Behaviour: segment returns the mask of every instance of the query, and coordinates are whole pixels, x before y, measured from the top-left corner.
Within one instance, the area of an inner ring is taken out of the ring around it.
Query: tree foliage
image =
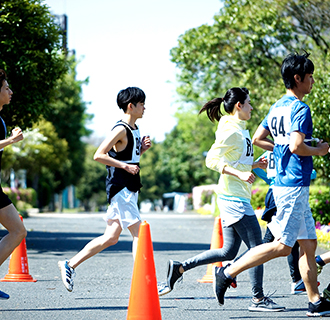
[[[9,128],[19,126],[23,129],[28,128],[49,110],[49,102],[53,95],[58,80],[65,73],[67,68],[65,60],[61,54],[61,30],[54,22],[54,18],[50,13],[46,5],[42,5],[40,0],[2,0],[0,3],[0,68],[5,69],[8,74],[10,85],[14,93],[11,104],[4,109],[2,113]]]
[[[87,121],[91,119],[91,115],[86,114],[86,104],[82,99],[82,85],[87,84],[88,80],[80,81],[76,80],[76,63],[73,57],[68,57],[62,47],[63,34],[60,28],[55,22],[55,18],[51,15],[47,6],[42,4],[42,0],[5,0],[0,2],[0,68],[4,68],[8,74],[9,82],[14,94],[10,105],[6,106],[2,112],[2,116],[6,122],[8,129],[18,125],[23,129],[33,128],[33,133],[38,130],[42,131],[45,126],[52,131],[43,135],[48,139],[42,143],[33,145],[29,139],[23,140],[21,146],[29,148],[29,152],[22,151],[19,157],[12,162],[12,166],[28,170],[28,178],[36,189],[39,184],[39,194],[59,193],[70,184],[76,184],[83,174],[83,159],[85,155],[85,146],[81,138],[90,134],[86,127]],[[10,150],[6,150],[4,163],[6,167],[6,158],[10,160]],[[27,130],[26,134],[29,138],[31,134]],[[52,141],[52,145],[47,145],[49,141]],[[38,150],[45,146],[46,150]],[[57,139],[51,140],[53,136]]]
[[[141,174],[142,188],[139,197],[139,202],[147,199],[154,200],[161,198],[163,193],[164,193],[168,190],[170,183],[170,176],[166,174],[163,166],[162,155],[162,144],[152,141],[152,147],[142,155],[140,160]]]
[[[189,30],[179,37],[177,46],[171,50],[172,60],[179,70],[177,78],[179,83],[177,90],[182,100],[182,106],[177,115],[178,124],[167,137],[177,148],[172,149],[167,140],[163,143],[168,153],[164,160],[169,166],[177,184],[174,188],[188,189],[187,185],[204,184],[207,178],[211,178],[211,173],[192,180],[197,171],[202,172],[204,165],[199,157],[200,146],[210,146],[214,140],[215,127],[207,120],[206,115],[197,116],[197,111],[210,99],[224,95],[229,87],[242,86],[249,88],[254,111],[248,125],[252,134],[271,106],[285,91],[280,72],[280,66],[283,59],[288,53],[296,51],[300,53],[305,50],[311,53],[311,58],[315,64],[315,75],[316,83],[312,92],[306,99],[312,109],[315,132],[319,137],[329,141],[330,124],[328,115],[329,87],[330,83],[328,75],[330,67],[328,52],[329,47],[330,15],[330,1],[306,0],[225,0],[219,13],[214,16],[214,23]],[[320,158],[316,157],[315,168],[324,179],[329,180],[330,170],[329,157]],[[256,149],[256,156],[263,151]],[[185,163],[176,162],[179,157]],[[179,156],[180,151],[187,154]],[[198,168],[189,165],[196,164]],[[200,117],[204,117],[203,123]]]
[[[105,188],[105,183],[107,172],[105,166],[97,162],[92,158],[97,149],[95,146],[88,144],[86,150],[86,155],[82,161],[84,174],[79,181],[76,189],[77,193],[77,197],[83,205],[86,211],[90,210],[93,200],[97,205],[106,204],[107,200]]]
[[[325,141],[330,142],[330,116],[329,112],[330,108],[330,79],[329,72],[325,72],[320,74],[316,79],[316,83],[314,84],[312,92],[309,95],[306,102],[311,106],[311,112],[313,119],[314,132],[313,133],[314,137],[322,139]],[[330,183],[330,159],[329,155],[327,155],[323,157],[313,157],[313,165],[317,172],[317,176],[321,179],[323,183]]]
[[[57,169],[62,170],[69,165],[68,154],[68,145],[66,139],[60,139],[52,123],[42,120],[31,129],[24,132],[24,140],[14,145],[9,146],[13,149],[15,156],[15,161],[13,161],[12,166],[14,170],[22,169],[26,169],[30,178],[40,174],[42,167],[48,168],[51,172]]]
[[[68,61],[69,69],[65,76],[57,81],[55,95],[52,100],[50,110],[46,117],[48,121],[52,122],[60,139],[66,139],[68,146],[68,158],[70,159],[71,165],[64,171],[54,170],[55,178],[59,183],[56,191],[59,192],[69,185],[75,185],[84,173],[83,168],[83,158],[86,156],[85,151],[85,144],[82,140],[82,137],[87,136],[92,132],[85,127],[87,123],[93,116],[86,113],[86,104],[82,99],[82,86],[88,83],[88,79],[82,81],[76,80],[76,67],[77,63],[72,56]]]
[[[171,177],[170,183],[168,191],[190,192],[194,186],[213,183],[217,176],[205,167],[205,156],[204,152],[210,148],[213,137],[213,132],[209,129],[211,124],[205,125],[206,121],[205,117],[197,116],[196,112],[193,113],[177,114],[178,120],[178,125],[167,135],[163,145],[161,154],[162,164],[162,169],[168,177]]]
[[[11,167],[16,171],[20,169],[25,169],[26,173],[28,186],[32,186],[38,193],[38,206],[41,207],[48,204],[55,189],[59,186],[60,182],[55,179],[54,172],[66,172],[71,166],[71,162],[68,156],[68,142],[64,139],[60,139],[52,123],[41,119],[38,124],[34,124],[32,128],[24,131],[24,140],[18,143],[6,147],[2,165],[2,175],[4,182],[8,183],[10,170]]]

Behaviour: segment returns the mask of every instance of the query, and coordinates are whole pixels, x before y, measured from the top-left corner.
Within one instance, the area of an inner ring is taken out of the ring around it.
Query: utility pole
[[[68,54],[67,39],[67,19],[68,21],[67,15],[63,14],[61,15],[54,15],[56,23],[59,25],[62,31],[62,46],[66,56]]]

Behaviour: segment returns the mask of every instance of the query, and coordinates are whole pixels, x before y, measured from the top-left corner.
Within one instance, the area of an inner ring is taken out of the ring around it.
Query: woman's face
[[[239,103],[239,105],[240,109],[238,111],[240,120],[249,120],[251,117],[251,112],[253,109],[250,103],[250,99],[249,94],[244,102],[244,104]]]

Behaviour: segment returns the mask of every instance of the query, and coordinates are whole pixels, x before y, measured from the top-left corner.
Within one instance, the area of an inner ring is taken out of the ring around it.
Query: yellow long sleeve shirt
[[[229,114],[225,116],[221,117],[216,133],[216,139],[210,150],[208,152],[206,159],[206,165],[207,167],[220,173],[220,177],[217,190],[218,195],[222,198],[232,200],[250,202],[251,196],[251,184],[245,182],[234,176],[226,174],[221,174],[225,166],[233,167],[243,172],[252,170],[253,156],[253,149],[251,139],[247,130],[246,129],[246,121],[237,119]],[[250,153],[249,156],[249,160],[242,163],[241,159],[247,152],[247,145]]]

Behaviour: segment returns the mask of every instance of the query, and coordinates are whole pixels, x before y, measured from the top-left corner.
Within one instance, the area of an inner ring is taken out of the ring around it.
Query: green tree
[[[62,56],[62,32],[56,23],[47,6],[42,4],[41,0],[5,0],[0,2],[0,66],[7,71],[10,84],[14,92],[12,103],[3,110],[2,114],[9,129],[16,125],[24,129],[31,127],[43,119],[52,123],[56,134],[60,141],[66,141],[66,151],[53,159],[53,165],[47,161],[37,168],[38,172],[34,177],[40,182],[48,190],[59,193],[70,184],[76,184],[83,174],[83,160],[85,153],[85,145],[81,138],[90,134],[85,126],[87,121],[91,119],[91,115],[86,114],[86,103],[81,99],[82,85],[87,84],[88,80],[80,81],[76,80],[76,63],[73,57]],[[29,167],[30,176],[33,172],[34,160],[27,156],[26,159],[20,159],[15,166],[19,164]],[[38,156],[38,161],[42,161],[42,157]],[[34,187],[40,184],[34,181]],[[62,163],[57,164],[60,158]],[[46,180],[52,180],[48,184]],[[42,190],[38,191],[43,194]]]
[[[88,84],[88,79],[82,81],[76,80],[76,67],[77,63],[72,56],[68,61],[69,70],[57,83],[54,99],[52,101],[50,110],[46,117],[48,121],[52,122],[60,139],[66,139],[68,146],[68,158],[70,159],[71,165],[64,171],[54,170],[55,180],[59,183],[55,192],[60,192],[66,187],[70,185],[75,185],[84,174],[82,159],[86,156],[85,149],[85,144],[81,138],[90,135],[91,131],[86,128],[87,122],[92,119],[92,115],[86,114],[86,104],[82,99],[82,86]]]
[[[27,176],[28,184],[32,186],[38,192],[39,206],[46,205],[51,198],[51,195],[58,186],[59,182],[55,180],[54,172],[64,172],[71,167],[71,162],[68,157],[68,144],[66,140],[59,138],[52,123],[42,120],[38,124],[34,124],[32,128],[24,132],[24,140],[17,144],[6,147],[3,165],[3,176],[8,182],[10,168],[16,170],[23,169],[27,170]],[[39,185],[47,184],[47,190],[40,190]],[[45,184],[45,178],[47,181]]]
[[[225,0],[219,13],[214,16],[214,23],[189,30],[179,37],[178,46],[171,50],[172,61],[179,68],[178,79],[179,85],[177,90],[182,99],[182,107],[177,113],[178,124],[166,139],[171,136],[175,137],[175,146],[181,151],[171,150],[171,146],[164,142],[170,155],[165,159],[175,176],[174,182],[183,187],[184,181],[189,181],[184,188],[205,182],[205,177],[191,181],[197,169],[189,164],[201,164],[197,151],[200,145],[210,146],[214,139],[215,126],[205,122],[199,126],[201,116],[197,117],[197,112],[205,102],[215,97],[223,96],[228,88],[236,86],[244,86],[249,89],[254,111],[248,125],[252,135],[271,105],[285,92],[280,73],[280,66],[283,59],[288,53],[305,49],[311,52],[316,68],[316,83],[312,93],[306,101],[310,104],[314,118],[314,124],[321,138],[328,137],[330,130],[327,113],[329,80],[328,74],[330,65],[328,55],[330,18],[329,1],[304,0],[252,0]],[[314,165],[324,178],[328,179],[329,173],[328,156],[321,160],[317,158]],[[174,154],[180,152],[186,152],[185,156],[180,156],[180,163],[175,163]],[[262,151],[256,147],[256,156],[260,155]],[[198,137],[203,133],[204,143]],[[189,137],[196,140],[189,142]]]
[[[229,87],[238,86],[245,86],[249,88],[254,103],[262,115],[278,96],[279,91],[283,91],[278,73],[273,71],[278,71],[283,57],[288,51],[293,49],[291,44],[293,28],[287,18],[281,18],[276,7],[270,5],[269,1],[260,0],[254,1],[235,0],[233,1],[224,1],[224,5],[218,15],[214,15],[214,25],[205,25],[189,30],[179,37],[179,45],[171,50],[172,60],[180,70],[178,77],[179,82],[178,93],[183,97],[183,101],[189,102],[198,109],[209,99],[223,95]]]
[[[93,202],[97,205],[105,205],[107,202],[105,187],[105,181],[107,173],[105,166],[93,160],[93,156],[97,149],[95,146],[88,144],[86,150],[86,155],[83,161],[83,168],[84,174],[79,181],[76,189],[77,193],[77,197],[82,203],[86,211],[90,210]]]
[[[313,87],[312,91],[309,95],[306,102],[311,106],[311,112],[313,119],[313,123],[314,131],[313,133],[314,137],[322,139],[325,141],[330,142],[330,116],[329,112],[330,108],[330,79],[329,72],[324,73],[320,70],[320,75],[316,77],[316,82]],[[330,159],[329,155],[322,157],[313,157],[313,165],[317,172],[317,175],[323,183],[330,183]]]
[[[177,113],[178,122],[177,126],[167,135],[162,147],[161,157],[162,161],[162,169],[165,174],[171,177],[170,185],[167,191],[191,192],[192,187],[204,184],[210,184],[215,183],[218,176],[216,173],[206,168],[205,163],[205,151],[208,151],[214,139],[213,126],[209,120],[202,116],[198,116],[196,111],[189,113]]]
[[[50,13],[46,5],[42,5],[40,0],[2,0],[0,3],[0,68],[4,68],[8,74],[10,84],[14,94],[11,104],[2,111],[2,115],[6,120],[8,128],[19,126],[23,129],[28,128],[42,116],[46,114],[49,109],[49,102],[53,95],[58,80],[65,73],[67,69],[65,60],[61,54],[61,30],[54,22],[54,18]]]
[[[149,199],[152,201],[162,198],[163,193],[167,192],[169,189],[171,178],[169,175],[164,172],[162,165],[163,165],[161,156],[162,148],[162,143],[158,143],[152,140],[152,147],[142,155],[140,160],[141,172],[141,181],[143,186],[140,193],[139,198],[140,202],[144,200]]]

